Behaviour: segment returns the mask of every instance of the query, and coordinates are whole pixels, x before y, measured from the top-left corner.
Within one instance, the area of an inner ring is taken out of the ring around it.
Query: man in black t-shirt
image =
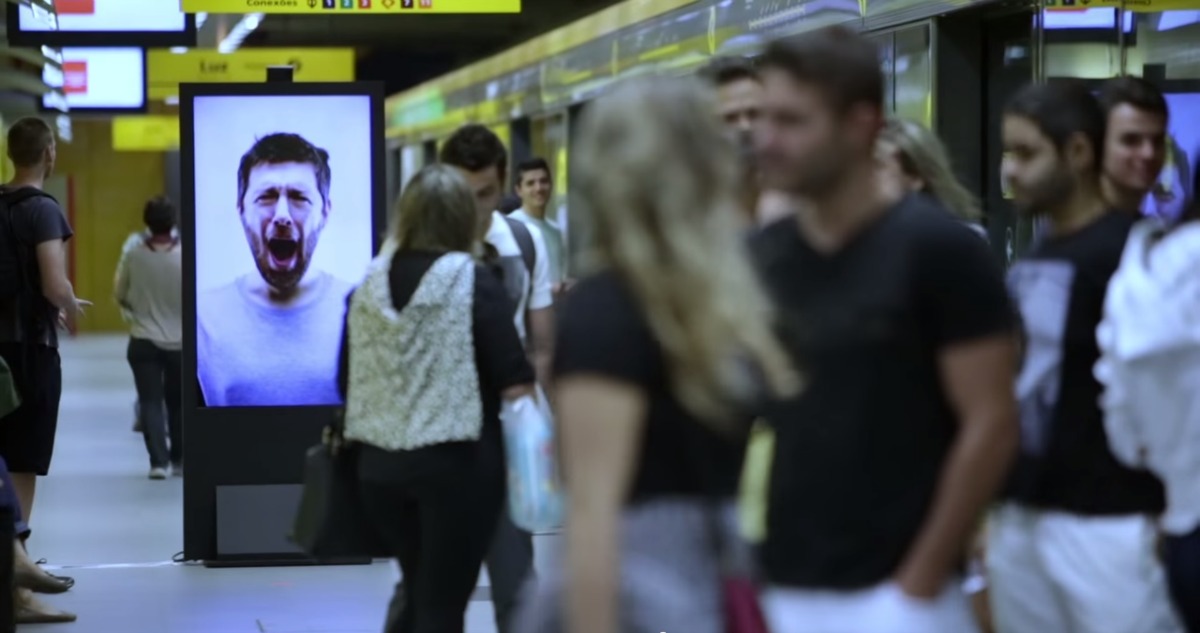
[[[960,582],[967,541],[1011,462],[1019,438],[1011,382],[1016,363],[1012,313],[1000,269],[975,233],[922,199],[882,185],[874,159],[875,140],[884,123],[883,84],[875,44],[845,27],[831,27],[772,43],[764,55],[766,95],[760,151],[768,184],[807,200],[795,216],[766,227],[752,247],[779,308],[783,339],[809,380],[805,393],[767,413],[775,437],[762,561],[770,586],[763,599],[775,633],[968,633],[977,630]]]
[[[0,422],[0,453],[9,465],[25,517],[30,518],[37,477],[48,473],[53,450],[61,391],[61,373],[57,327],[61,319],[68,328],[89,302],[78,300],[67,277],[65,243],[73,234],[56,200],[40,191],[55,164],[55,137],[47,122],[30,117],[16,121],[8,131],[8,154],[16,169],[15,178],[0,189],[7,202],[2,206],[6,217],[0,218],[0,236],[5,268],[15,272],[0,304],[0,354],[11,369],[23,402],[21,407]]]
[[[1168,633],[1181,630],[1170,609],[1162,568],[1154,554],[1155,516],[1164,509],[1163,487],[1150,473],[1123,467],[1109,450],[1100,404],[1101,388],[1092,371],[1100,355],[1096,336],[1109,280],[1118,266],[1135,215],[1110,209],[1101,193],[1100,158],[1105,136],[1105,118],[1098,102],[1081,82],[1028,86],[1010,100],[1003,117],[1004,164],[1002,171],[1020,212],[1041,214],[1047,221],[1047,233],[1009,273],[1009,287],[1022,312],[1027,348],[1016,389],[1021,415],[1021,451],[1003,504],[994,515],[987,544],[991,599],[999,633],[1082,631],[1090,633]]]

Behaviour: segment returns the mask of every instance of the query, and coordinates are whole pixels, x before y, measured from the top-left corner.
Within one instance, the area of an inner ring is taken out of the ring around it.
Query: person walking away
[[[114,295],[130,322],[130,339],[127,349],[127,358],[134,376],[143,435],[150,461],[149,478],[157,480],[166,479],[169,470],[178,477],[183,475],[184,441],[182,422],[182,258],[180,241],[174,232],[177,222],[177,210],[169,200],[159,197],[146,202],[143,213],[148,235],[138,247],[125,251],[118,265]]]
[[[433,164],[419,171],[404,189],[390,223],[388,243],[370,265],[365,281],[349,297],[338,381],[346,402],[344,438],[358,444],[358,473],[364,509],[381,542],[389,548],[400,565],[404,586],[397,586],[385,633],[463,633],[465,612],[504,507],[505,471],[500,413],[502,402],[534,393],[534,373],[525,355],[512,320],[512,304],[498,278],[474,259],[489,213],[478,215],[472,191],[456,169]]]
[[[147,239],[153,237],[151,232],[147,227],[140,230],[132,232],[123,244],[121,252],[123,257],[130,251],[142,248]],[[135,400],[133,404],[133,416],[132,431],[139,434],[143,432],[140,404]],[[127,323],[131,323],[132,319],[128,312],[122,309],[122,316]],[[179,238],[178,229],[177,227],[172,230],[171,235],[172,238]],[[116,287],[116,280],[114,277],[114,287]]]
[[[1009,270],[1009,285],[1021,314],[1027,347],[1015,388],[1021,412],[1021,445],[1017,465],[988,528],[987,563],[992,610],[998,632],[1083,631],[1090,633],[1170,633],[1182,630],[1170,606],[1163,568],[1155,555],[1155,517],[1164,511],[1164,487],[1152,473],[1122,465],[1109,447],[1100,400],[1102,389],[1092,370],[1101,355],[1096,337],[1110,280],[1118,266],[1136,215],[1112,208],[1101,193],[1101,170],[1106,122],[1101,107],[1086,85],[1075,81],[1026,86],[1012,97],[1002,113],[1002,138],[1006,154],[1001,175],[1011,187],[1018,212],[1046,217],[1047,235]]]
[[[1014,456],[1019,434],[1011,383],[1016,363],[1013,315],[1001,272],[983,239],[924,197],[905,193],[882,179],[875,151],[885,115],[877,45],[853,30],[838,25],[770,43],[762,60],[766,94],[759,147],[766,184],[807,199],[794,216],[765,227],[750,247],[779,310],[784,346],[812,380],[799,396],[774,407],[765,417],[776,438],[767,493],[766,532],[759,557],[770,583],[763,602],[774,633],[969,633],[977,630],[961,579],[968,543]]]
[[[1188,633],[1200,633],[1200,392],[1195,387],[1200,384],[1200,219],[1187,221],[1168,230],[1159,219],[1149,219],[1134,225],[1117,271],[1108,287],[1103,318],[1097,333],[1101,356],[1094,372],[1104,388],[1103,405],[1109,448],[1122,463],[1132,468],[1147,468],[1165,483],[1166,509],[1160,520],[1168,585],[1176,608]]]
[[[455,168],[467,181],[474,193],[477,210],[482,220],[484,260],[500,278],[512,303],[514,325],[537,374],[538,381],[547,393],[551,393],[551,363],[555,321],[550,258],[540,229],[496,212],[508,178],[508,152],[501,140],[485,126],[473,124],[462,127],[443,143],[439,157],[440,162]],[[532,535],[516,526],[507,512],[501,513],[493,544],[486,561],[498,633],[509,633],[511,620],[523,585],[534,578],[534,552]]]

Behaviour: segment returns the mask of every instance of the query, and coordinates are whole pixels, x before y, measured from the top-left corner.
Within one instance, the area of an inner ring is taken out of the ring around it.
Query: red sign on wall
[[[55,4],[56,11],[58,15],[90,15],[95,13],[95,0],[57,0]]]
[[[86,94],[88,89],[87,65],[86,61],[64,61],[62,66],[64,78],[63,90],[64,94]]]

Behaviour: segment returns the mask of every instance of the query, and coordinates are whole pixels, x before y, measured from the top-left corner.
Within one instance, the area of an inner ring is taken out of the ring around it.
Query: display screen
[[[52,87],[61,87],[69,110],[102,110],[109,111],[122,110],[137,111],[146,108],[146,68],[144,51],[139,48],[62,48],[62,72],[47,65],[43,71],[43,82]],[[57,95],[49,92],[43,99],[43,107],[57,110]]]
[[[194,46],[196,42],[196,18],[183,12],[178,1],[168,0],[56,0],[56,15],[35,7],[16,3],[8,3],[7,16],[10,43],[19,46],[141,46],[145,47]]]
[[[1060,9],[1052,10],[1043,10],[1042,17],[1044,28],[1048,30],[1105,29],[1115,30],[1118,17],[1117,9],[1105,7],[1090,8],[1069,10]],[[1127,10],[1122,17],[1124,31],[1128,33],[1133,31],[1134,14]]]
[[[118,32],[145,31],[183,31],[186,27],[186,14],[181,11],[179,3],[168,0],[56,0],[58,29],[54,29],[53,24],[36,18],[29,6],[20,6],[20,28],[25,31]]]
[[[1157,216],[1169,222],[1177,221],[1185,210],[1187,203],[1195,193],[1193,189],[1200,157],[1200,93],[1167,93],[1166,97],[1169,108],[1169,115],[1167,151],[1167,161],[1155,187],[1143,203],[1143,214],[1150,216]]]
[[[193,151],[197,377],[204,407],[224,407],[337,405],[341,402],[336,382],[347,295],[363,276],[372,257],[374,181],[371,97],[364,95],[331,96],[196,96],[193,102]]]

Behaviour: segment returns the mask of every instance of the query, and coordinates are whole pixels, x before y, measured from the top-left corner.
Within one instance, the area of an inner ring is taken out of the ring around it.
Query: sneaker
[[[149,473],[149,478],[152,480],[163,480],[167,478],[167,472],[166,468],[160,467],[152,467]]]
[[[174,464],[171,469],[172,475],[176,477],[184,477],[184,468],[183,464]]]

